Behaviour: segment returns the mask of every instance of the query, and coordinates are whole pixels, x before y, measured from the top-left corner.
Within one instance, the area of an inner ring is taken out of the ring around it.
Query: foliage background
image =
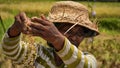
[[[91,19],[92,20],[94,19],[91,16],[91,10],[90,6],[94,4],[94,10],[95,10],[97,14],[96,16],[98,23],[99,21],[98,27],[99,25],[100,35],[96,37],[95,37],[93,42],[89,42],[91,41],[90,38],[85,39],[85,41],[83,41],[79,48],[80,49],[83,51],[87,51],[93,54],[94,54],[98,61],[98,68],[120,68],[120,41],[119,43],[120,37],[120,3],[118,2],[93,2],[81,1],[79,2],[87,6],[89,10]],[[14,21],[14,16],[20,12],[22,11],[26,12],[26,14],[30,17],[34,16],[38,16],[38,18],[41,14],[45,14],[47,17],[48,11],[49,11],[51,6],[57,1],[53,0],[49,0],[51,1],[45,0],[0,0],[0,16],[1,16],[6,29],[8,29],[10,26]],[[9,60],[6,60],[6,59],[2,53],[1,49],[0,51],[0,68],[10,68],[11,65]],[[4,34],[1,23],[0,24],[0,42]],[[39,38],[35,39],[38,41],[41,39]],[[0,47],[1,48],[1,45]]]

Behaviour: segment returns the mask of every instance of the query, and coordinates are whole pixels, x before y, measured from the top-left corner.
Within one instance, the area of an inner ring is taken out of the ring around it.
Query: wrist
[[[65,40],[64,36],[57,36],[59,37],[55,38],[54,42],[52,43],[56,50],[58,51],[62,49],[64,45],[64,40]]]
[[[14,37],[19,36],[21,32],[20,31],[18,28],[10,27],[7,32],[9,36],[10,37]]]

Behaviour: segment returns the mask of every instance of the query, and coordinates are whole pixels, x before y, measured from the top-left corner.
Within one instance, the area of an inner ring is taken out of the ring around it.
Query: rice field
[[[114,2],[96,2],[94,8],[97,14],[96,17],[98,18],[100,34],[99,36],[95,37],[93,42],[89,42],[89,39],[87,39],[81,44],[79,48],[83,51],[87,51],[93,54],[94,54],[98,61],[98,68],[120,68],[120,54],[119,56],[120,50],[120,41],[119,43],[120,37],[120,12],[120,3]],[[34,16],[38,16],[38,18],[41,14],[45,14],[47,17],[48,12],[55,1],[41,1],[37,0],[34,2],[31,0],[12,0],[13,1],[5,0],[0,0],[0,16],[1,16],[6,29],[8,29],[10,25],[14,22],[14,16],[20,12],[26,12],[26,14],[30,17]],[[0,50],[0,68],[10,68],[10,63],[9,59],[8,62],[4,56]],[[92,2],[79,2],[81,3],[87,6],[88,6],[89,11],[91,12],[90,4],[91,5],[94,3]],[[1,24],[0,25],[0,42],[4,34]],[[39,41],[39,38],[36,40]],[[87,45],[86,43],[87,41]]]

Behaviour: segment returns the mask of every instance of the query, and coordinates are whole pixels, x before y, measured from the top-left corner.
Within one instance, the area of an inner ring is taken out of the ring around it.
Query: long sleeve
[[[96,68],[97,64],[96,60],[94,56],[90,54],[85,54],[87,55],[83,54],[83,52],[79,50],[79,49],[69,42],[69,41],[66,37],[65,42],[63,48],[58,52],[56,53],[60,56],[58,57],[62,57],[61,58],[65,64],[66,64],[68,68]]]
[[[33,66],[33,63],[35,59],[36,55],[36,51],[34,46],[30,44],[23,41],[22,42],[20,36],[15,37],[13,38],[9,38],[8,34],[6,33],[3,38],[2,43],[2,48],[3,52],[7,57],[8,58],[12,60],[14,64],[23,64],[24,66],[24,67],[28,65],[31,66]]]

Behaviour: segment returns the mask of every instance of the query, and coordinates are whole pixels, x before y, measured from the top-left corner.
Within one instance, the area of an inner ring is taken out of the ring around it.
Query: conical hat
[[[88,11],[87,7],[77,2],[69,1],[59,1],[61,2],[56,2],[52,7],[50,13],[49,11],[48,19],[52,22],[57,23],[55,22],[60,23],[67,23],[76,24],[76,22],[78,26],[79,25],[87,28],[91,30],[95,33],[94,36],[98,35],[99,33],[98,28],[96,24],[91,22],[89,19]]]

